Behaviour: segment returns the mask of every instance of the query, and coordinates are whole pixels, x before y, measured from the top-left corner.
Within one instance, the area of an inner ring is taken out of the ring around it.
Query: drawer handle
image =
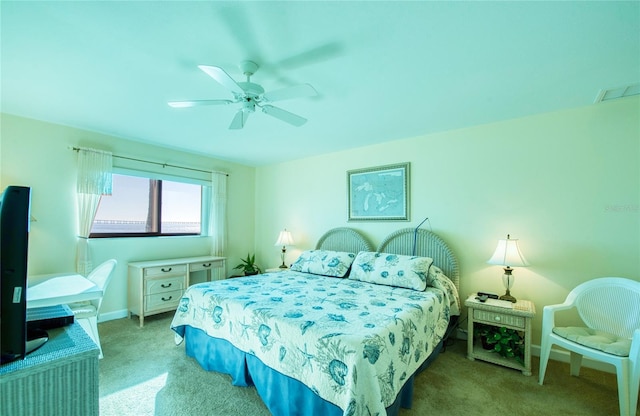
[[[496,316],[495,319],[497,321],[501,321],[501,317],[500,316]]]
[[[169,298],[165,298],[163,297],[161,298],[163,302],[164,301],[168,301],[172,299],[172,296],[169,296]]]
[[[164,272],[169,272],[173,269],[170,267],[169,268],[165,270],[165,268],[161,268],[161,271]]]
[[[203,267],[209,267],[213,264],[211,263],[207,263],[209,264],[203,264]]]
[[[161,284],[162,289],[163,288],[168,288],[172,286],[172,283],[167,284],[169,285]]]

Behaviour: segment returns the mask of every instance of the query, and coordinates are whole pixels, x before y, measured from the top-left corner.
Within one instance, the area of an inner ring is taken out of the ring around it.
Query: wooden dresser
[[[225,257],[201,256],[183,258],[134,262],[128,263],[128,306],[129,318],[133,314],[138,315],[140,320],[140,327],[144,326],[144,317],[169,311],[176,310],[183,293],[190,284],[190,273],[206,270],[208,281],[212,280],[212,273],[216,272],[215,281],[225,277]]]

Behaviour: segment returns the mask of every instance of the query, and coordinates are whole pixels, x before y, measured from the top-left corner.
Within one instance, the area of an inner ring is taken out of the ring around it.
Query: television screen
[[[24,357],[29,351],[38,347],[44,343],[47,339],[39,339],[27,344],[26,309],[27,274],[28,240],[30,225],[30,211],[31,191],[30,187],[8,186],[0,196],[0,340],[1,348],[0,363],[6,363]]]

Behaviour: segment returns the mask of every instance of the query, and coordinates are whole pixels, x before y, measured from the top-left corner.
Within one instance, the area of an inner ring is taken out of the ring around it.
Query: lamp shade
[[[277,240],[275,244],[273,245],[278,246],[290,246],[294,244],[294,242],[291,233],[285,229],[284,230],[280,232]]]
[[[508,234],[507,239],[500,239],[492,257],[486,262],[489,264],[507,266],[525,267],[530,265],[524,257],[519,248],[517,239],[510,239]]]

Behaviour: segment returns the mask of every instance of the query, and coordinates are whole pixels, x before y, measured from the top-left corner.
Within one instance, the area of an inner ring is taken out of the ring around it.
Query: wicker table
[[[99,414],[98,359],[99,349],[77,322],[65,327],[47,330],[50,339],[42,347],[28,355],[24,360],[17,360],[0,366],[0,407],[3,415],[18,415],[41,416],[55,415],[74,416],[90,416]]]
[[[512,368],[522,371],[523,375],[531,376],[531,319],[535,314],[535,307],[533,303],[527,300],[519,300],[513,304],[508,302],[488,300],[484,303],[475,299],[476,294],[472,294],[464,303],[468,308],[468,358],[472,360],[477,359]],[[480,323],[493,326],[510,328],[521,332],[524,338],[524,366],[515,360],[503,357],[492,351],[484,350],[481,345],[475,345],[474,323]]]

